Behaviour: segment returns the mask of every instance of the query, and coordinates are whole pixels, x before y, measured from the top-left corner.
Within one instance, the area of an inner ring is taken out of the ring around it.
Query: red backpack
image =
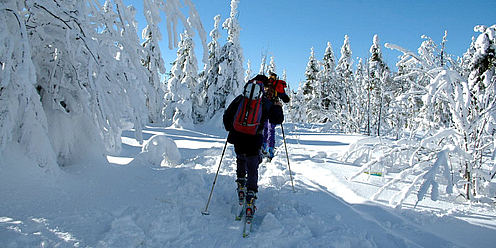
[[[235,130],[239,132],[251,135],[255,135],[260,124],[262,113],[262,94],[263,96],[262,85],[263,85],[260,81],[251,80],[246,84],[244,88],[243,97],[240,103],[236,112],[233,125]]]
[[[277,93],[285,93],[285,89],[287,86],[286,82],[282,80],[275,80],[273,84],[275,89]]]

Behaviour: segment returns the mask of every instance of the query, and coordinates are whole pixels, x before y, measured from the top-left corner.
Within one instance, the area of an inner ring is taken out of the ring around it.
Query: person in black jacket
[[[260,122],[255,135],[244,134],[234,130],[233,123],[239,105],[243,99],[243,95],[240,95],[233,100],[224,113],[223,118],[223,122],[226,130],[229,132],[227,141],[234,145],[236,156],[237,169],[236,171],[237,177],[238,193],[240,200],[244,200],[244,189],[246,186],[246,202],[249,203],[252,199],[256,199],[256,194],[258,191],[258,167],[262,160],[261,149],[263,141],[263,133],[264,123],[268,120],[270,115],[277,115],[283,113],[273,112],[273,103],[264,96],[262,96],[262,114]],[[258,75],[252,79],[264,84],[268,83],[268,78],[263,75]]]

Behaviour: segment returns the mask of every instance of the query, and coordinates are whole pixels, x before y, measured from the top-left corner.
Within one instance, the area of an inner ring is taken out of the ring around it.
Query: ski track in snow
[[[180,165],[173,167],[156,167],[148,165],[139,159],[131,160],[141,152],[141,146],[133,139],[134,135],[130,130],[123,133],[123,150],[121,155],[109,157],[110,165],[95,159],[72,165],[47,179],[37,173],[16,173],[16,165],[29,163],[13,159],[5,162],[2,168],[6,173],[0,174],[2,188],[0,195],[0,247],[340,247],[491,247],[496,242],[496,215],[493,210],[477,217],[486,219],[485,225],[472,223],[461,219],[477,216],[471,211],[437,211],[446,214],[442,215],[426,210],[406,208],[394,209],[379,202],[370,202],[366,195],[378,187],[379,179],[371,178],[356,182],[349,182],[345,179],[357,171],[358,167],[340,162],[339,157],[349,144],[361,137],[327,133],[320,134],[309,128],[298,127],[288,124],[286,137],[296,192],[292,191],[287,160],[279,129],[278,134],[276,156],[272,162],[261,164],[259,175],[260,189],[252,234],[247,238],[242,238],[242,222],[234,221],[237,202],[235,191],[235,158],[232,144],[227,148],[208,210],[210,215],[202,215],[217,169],[226,134],[219,131],[204,132],[147,126],[144,135],[145,140],[156,134],[164,134],[175,140],[183,157]]]

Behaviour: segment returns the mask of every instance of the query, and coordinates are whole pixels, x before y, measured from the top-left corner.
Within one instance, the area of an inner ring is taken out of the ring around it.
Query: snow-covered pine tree
[[[394,84],[401,88],[402,95],[396,98],[400,102],[398,106],[402,107],[403,110],[398,114],[404,117],[403,122],[405,129],[404,131],[409,131],[413,135],[417,129],[419,129],[421,125],[424,125],[423,120],[425,116],[425,113],[421,113],[421,109],[425,106],[422,97],[427,93],[426,86],[429,82],[431,76],[429,72],[430,68],[427,67],[427,63],[423,62],[422,57],[419,55],[398,46],[392,44],[386,43],[385,46],[391,49],[395,49],[403,53],[396,65],[398,70],[394,78]]]
[[[276,73],[277,72],[276,70],[276,66],[275,61],[273,56],[271,56],[270,59],[269,65],[268,65],[266,74],[264,75],[270,75],[270,72]]]
[[[425,39],[422,43],[418,50],[419,56],[423,62],[422,66],[424,70],[428,72],[428,75],[437,75],[441,71],[447,68],[442,62],[441,57],[441,51],[434,42],[431,38],[424,35],[421,37]],[[436,98],[437,102],[430,106],[424,105],[420,112],[427,117],[426,124],[429,129],[435,130],[441,127],[445,128],[450,126],[452,121],[450,113],[447,106],[449,104],[445,100],[440,98]],[[427,95],[431,95],[438,89],[434,88],[426,88],[430,91]],[[425,83],[424,81],[423,85],[426,85],[430,83],[431,79],[430,76]]]
[[[244,82],[243,75],[244,71],[242,63],[243,59],[242,52],[239,42],[239,35],[240,27],[237,18],[237,7],[240,0],[232,0],[230,17],[226,19],[222,26],[228,33],[227,42],[220,49],[219,54],[216,60],[211,62],[214,63],[206,74],[206,83],[208,88],[206,95],[208,110],[206,119],[213,119],[217,120],[218,125],[221,125],[222,114],[224,110],[237,95],[241,93]],[[216,35],[215,41],[218,37],[218,31],[215,31]],[[217,19],[214,30],[217,30]]]
[[[389,80],[389,70],[383,59],[380,47],[378,36],[374,34],[373,43],[370,49],[370,56],[368,62],[368,74],[370,97],[368,116],[367,131],[368,134],[373,134],[379,136],[381,135],[381,130],[386,124],[385,119],[389,110],[388,108],[391,101],[391,86]]]
[[[247,68],[245,72],[245,76],[244,78],[245,82],[247,82],[252,78],[251,63],[249,59],[247,62]]]
[[[231,8],[230,17],[226,19],[222,26],[228,33],[227,41],[222,48],[219,63],[219,82],[224,85],[219,92],[215,92],[216,96],[220,98],[220,108],[223,109],[227,107],[233,99],[241,93],[244,85],[244,80],[243,73],[244,75],[242,49],[239,40],[239,33],[241,29],[239,25],[237,17],[238,15],[238,8],[239,0],[231,0]],[[218,113],[224,112],[222,111]]]
[[[223,111],[236,96],[241,93],[244,84],[243,75],[244,72],[242,63],[243,59],[242,52],[239,42],[239,33],[240,29],[237,18],[237,7],[240,0],[232,0],[230,17],[223,23],[222,27],[228,31],[227,43],[221,47],[217,41],[220,37],[219,28],[220,17],[219,15],[214,18],[215,21],[214,28],[209,35],[213,38],[209,44],[209,57],[201,78],[201,84],[204,89],[201,97],[205,100],[200,102],[206,103],[201,107],[205,113],[204,121],[211,120],[217,120],[217,125],[221,125],[222,116]]]
[[[356,70],[354,74],[354,85],[353,90],[355,91],[356,99],[355,104],[354,115],[356,118],[356,125],[358,129],[357,132],[360,132],[365,126],[367,118],[368,108],[368,104],[367,106],[369,96],[368,91],[369,87],[367,77],[367,69],[361,57],[358,62]]]
[[[160,1],[150,0],[144,0],[143,3],[145,20],[146,18],[147,26],[142,31],[142,38],[144,41],[142,45],[144,49],[144,58],[142,59],[142,63],[148,71],[149,77],[148,83],[150,86],[146,93],[147,97],[146,102],[149,114],[148,121],[152,123],[156,123],[162,120],[161,112],[164,106],[163,96],[165,95],[164,86],[160,79],[162,75],[166,73],[161,51],[159,45],[159,41],[162,40],[162,35],[158,26],[161,20],[160,13]]]
[[[301,82],[297,92],[290,91],[290,95],[291,101],[290,100],[289,105],[286,109],[289,111],[285,111],[285,118],[287,118],[289,122],[290,121],[296,123],[307,123],[307,102],[305,101],[305,97],[303,93],[303,82]]]
[[[335,110],[335,115],[340,123],[342,129],[346,132],[357,132],[359,128],[353,115],[354,106],[356,97],[352,88],[353,86],[353,72],[352,65],[353,67],[352,52],[348,35],[345,35],[343,45],[341,48],[341,56],[336,67],[336,94],[335,98],[337,102]]]
[[[305,72],[305,80],[302,84],[301,89],[306,107],[306,119],[311,122],[318,122],[320,117],[321,111],[320,88],[318,75],[320,70],[319,60],[318,62],[315,57],[314,48],[312,47],[308,63]]]
[[[466,161],[463,165],[463,176],[467,182],[465,186],[466,193],[466,197],[470,199],[482,193],[485,184],[495,177],[496,173],[496,167],[493,162],[496,154],[494,139],[496,132],[496,24],[490,27],[482,26],[475,26],[474,31],[482,32],[475,41],[475,52],[470,65],[471,72],[468,78],[468,82],[469,92],[465,92],[466,102],[463,102],[467,108],[459,118],[455,119],[455,126],[463,138],[464,143],[462,147],[472,156],[472,160]],[[461,108],[461,104],[456,107]],[[458,110],[453,108],[453,112]],[[458,113],[451,113],[455,115]]]
[[[204,69],[200,74],[200,84],[202,89],[198,96],[198,105],[193,110],[193,112],[195,123],[200,123],[210,119],[221,107],[221,99],[218,98],[215,93],[220,91],[223,86],[219,81],[219,75],[220,47],[221,47],[218,41],[220,37],[219,24],[221,19],[220,15],[214,16],[214,27],[210,33],[211,40],[208,44],[208,59],[205,64]]]
[[[170,123],[177,127],[184,128],[192,128],[193,123],[192,112],[192,105],[194,101],[192,99],[192,94],[198,86],[197,71],[197,60],[194,51],[194,46],[193,41],[188,31],[186,30],[180,35],[181,39],[178,45],[177,54],[177,58],[174,62],[171,72],[171,77],[168,82],[168,92],[165,98],[172,100],[167,105],[163,111],[166,118],[166,123]]]
[[[472,59],[474,55],[476,50],[475,47],[475,37],[472,37],[472,40],[469,47],[463,55],[459,62],[459,66],[461,69],[461,71],[460,72],[463,77],[468,78],[469,75],[471,70],[470,67],[471,59]]]
[[[266,58],[267,60],[266,55],[262,55],[261,60],[260,68],[259,69],[259,73],[257,74],[261,75],[265,75],[265,70],[267,67],[266,60]]]
[[[396,135],[400,136],[407,131],[412,132],[418,128],[418,120],[415,118],[423,104],[421,98],[423,91],[422,87],[418,84],[419,78],[423,76],[415,72],[418,64],[414,57],[406,55],[402,55],[400,61],[395,65],[398,69],[393,79],[395,84],[401,87],[403,92],[401,96],[397,97],[395,105],[403,108],[396,114],[403,116],[402,121],[398,122]],[[401,125],[403,128],[401,134],[398,129]]]
[[[312,94],[315,82],[317,79],[317,74],[320,70],[319,69],[318,62],[315,58],[314,48],[312,46],[309,60],[305,71],[305,75],[306,81],[305,79],[304,83],[301,88],[302,88],[305,98],[309,99],[313,98]]]
[[[398,70],[392,79],[394,87],[393,91],[391,93],[392,99],[389,105],[386,121],[388,122],[391,129],[389,133],[390,136],[394,136],[398,139],[408,134],[408,133],[412,134],[418,126],[415,118],[418,113],[413,110],[418,110],[420,105],[417,103],[413,102],[416,92],[411,91],[411,83],[415,79],[405,74],[405,70],[401,66],[401,64],[397,64]]]
[[[333,111],[330,110],[335,108],[336,99],[335,97],[337,89],[335,89],[336,85],[336,73],[335,69],[336,65],[336,61],[332,47],[330,42],[328,42],[327,45],[322,62],[322,70],[320,71],[319,78],[320,78],[322,87],[321,96],[323,112],[324,116],[322,118],[322,122],[326,122],[337,119],[332,115]]]

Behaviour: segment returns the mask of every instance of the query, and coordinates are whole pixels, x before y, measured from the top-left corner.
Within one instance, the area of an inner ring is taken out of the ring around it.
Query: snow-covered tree
[[[353,89],[355,93],[356,97],[355,104],[354,113],[357,132],[362,130],[365,126],[367,120],[368,114],[368,104],[370,95],[369,94],[369,82],[367,79],[367,72],[368,70],[362,59],[360,58],[357,64],[356,70],[354,74],[354,84]]]
[[[476,50],[475,47],[475,37],[472,37],[472,40],[469,47],[460,59],[459,66],[461,69],[460,73],[465,77],[469,78],[468,77],[470,73],[470,66],[471,60],[474,55]]]
[[[424,88],[420,83],[426,75],[425,74],[417,73],[419,68],[419,64],[416,58],[405,53],[396,65],[398,69],[393,79],[395,84],[402,88],[402,94],[396,98],[395,108],[400,106],[401,110],[395,113],[403,119],[398,122],[396,134],[399,136],[407,131],[413,132],[415,130],[419,127],[418,119],[416,118],[423,105],[421,98],[424,93],[425,93]],[[402,132],[399,132],[398,128],[402,128]],[[385,45],[388,47],[389,43]],[[391,111],[397,111],[397,109]]]
[[[120,149],[120,136],[123,126],[122,119],[126,119],[135,125],[138,132],[138,141],[143,118],[146,114],[144,89],[140,82],[149,79],[141,62],[141,46],[138,41],[136,30],[131,22],[133,10],[127,8],[118,0],[113,4],[107,0],[103,7],[84,1],[67,1],[57,4],[51,1],[27,2],[25,7],[30,11],[25,25],[30,28],[29,33],[33,62],[37,69],[36,84],[49,126],[49,136],[60,166],[69,162],[73,159],[83,155],[91,148],[102,150],[101,146],[105,145],[107,151],[116,152]],[[86,130],[83,132],[74,132],[70,130]]]
[[[270,72],[276,73],[277,72],[276,67],[275,61],[273,55],[272,57],[271,55],[269,64],[267,68],[267,72],[266,75],[270,75]]]
[[[478,26],[474,30],[481,32],[474,44],[474,52],[470,64],[470,76],[466,78],[455,69],[444,69],[439,63],[437,68],[421,72],[433,75],[425,89],[426,93],[422,99],[425,106],[434,106],[441,101],[445,102],[452,119],[446,129],[442,121],[436,130],[429,125],[416,135],[396,141],[389,141],[385,139],[374,145],[364,142],[358,144],[346,155],[346,159],[358,161],[367,161],[359,172],[351,177],[353,179],[374,166],[382,167],[384,172],[392,170],[399,172],[395,177],[381,188],[372,198],[377,199],[384,190],[395,185],[401,184],[403,189],[391,198],[390,203],[397,206],[402,204],[405,199],[412,193],[416,192],[418,201],[422,200],[430,190],[431,199],[436,200],[440,194],[462,194],[468,199],[482,199],[486,197],[494,197],[487,187],[496,174],[494,159],[496,153],[494,139],[496,127],[495,123],[496,85],[495,69],[496,65],[496,37],[496,24],[490,27]],[[421,67],[430,68],[433,56],[422,56],[412,53],[393,45],[387,45],[405,53],[414,58]],[[426,119],[431,123],[433,119]]]
[[[287,73],[285,68],[282,73],[281,79],[286,82],[287,80]],[[290,87],[288,83],[287,87],[288,85],[288,92],[290,89]]]
[[[252,78],[251,63],[249,59],[247,62],[247,68],[245,72],[245,74],[244,81],[247,82]]]
[[[194,51],[194,46],[193,41],[188,31],[186,29],[185,32],[180,35],[181,39],[178,46],[177,54],[177,58],[174,62],[171,72],[171,77],[168,82],[168,92],[165,98],[171,100],[164,109],[165,123],[171,123],[176,127],[191,128],[193,124],[192,106],[193,102],[193,94],[198,86],[197,70],[197,60]]]
[[[426,126],[429,126],[426,120],[425,105],[422,99],[427,92],[427,86],[433,74],[439,73],[440,67],[437,66],[431,67],[426,60],[435,56],[433,55],[424,56],[425,52],[420,55],[420,51],[428,50],[422,47],[432,42],[423,42],[416,53],[412,52],[393,44],[386,43],[385,46],[388,48],[397,50],[403,53],[399,61],[396,65],[398,69],[393,80],[396,88],[401,92],[401,96],[396,96],[398,103],[395,103],[395,109],[402,108],[401,112],[396,112],[397,116],[402,115],[401,119],[405,129],[404,131],[409,131],[413,134],[416,130]],[[400,129],[400,123],[395,127]],[[401,135],[399,132],[397,135]]]
[[[159,41],[162,40],[162,35],[158,26],[161,20],[160,13],[160,1],[148,0],[144,0],[144,14],[147,24],[147,25],[142,31],[142,38],[144,41],[142,45],[144,49],[144,57],[142,60],[143,65],[148,70],[149,78],[148,82],[149,86],[146,93],[146,102],[149,114],[149,122],[153,123],[161,121],[161,111],[164,106],[163,96],[165,95],[163,84],[161,81],[160,76],[166,73],[162,54],[159,45]]]
[[[267,67],[266,60],[266,56],[262,56],[261,61],[260,67],[259,70],[259,75],[265,75],[265,70]]]
[[[323,109],[323,114],[322,121],[327,122],[336,119],[332,114],[335,112],[330,110],[336,108],[335,104],[336,102],[334,96],[337,95],[336,83],[336,73],[335,69],[336,65],[336,61],[332,47],[330,42],[328,42],[327,45],[322,62],[322,70],[320,71],[319,78],[320,79],[322,88],[320,97],[322,101],[321,105]]]
[[[237,95],[241,93],[244,82],[244,75],[242,50],[239,41],[239,35],[240,27],[237,18],[237,9],[239,0],[232,0],[230,17],[226,19],[222,26],[228,33],[227,42],[219,49],[217,58],[211,57],[209,60],[209,67],[202,80],[207,89],[205,96],[207,109],[206,119],[210,119],[221,120],[221,115],[223,111]],[[216,17],[216,22],[215,27],[211,34],[213,42],[219,38],[218,25],[220,17]],[[216,50],[219,44],[215,42]]]
[[[496,132],[496,33],[496,24],[490,27],[482,26],[475,26],[474,31],[482,32],[475,41],[475,52],[470,65],[471,70],[468,80],[468,91],[459,92],[455,92],[455,96],[459,97],[457,104],[451,108],[455,126],[456,129],[461,136],[464,143],[462,145],[466,152],[471,155],[471,159],[467,161],[463,164],[463,177],[467,180],[466,189],[466,197],[470,198],[482,193],[485,183],[491,180],[496,175],[496,167],[493,162],[496,153],[494,140]]]
[[[219,26],[220,16],[214,18],[215,21],[214,28],[210,33],[212,39],[209,45],[209,58],[204,70],[201,74],[201,84],[204,90],[201,94],[201,99],[199,102],[203,103],[202,108],[204,117],[196,117],[200,121],[204,121],[212,119],[219,120],[224,108],[240,93],[244,83],[243,74],[244,72],[242,63],[243,59],[242,52],[239,42],[239,35],[240,27],[237,18],[237,8],[239,1],[232,0],[231,5],[231,10],[230,17],[223,23],[222,27],[228,31],[227,42],[221,47],[217,40],[220,38]]]
[[[23,16],[17,8],[19,4],[14,0],[0,2],[0,125],[0,157],[5,158],[9,152],[11,144],[19,144],[12,149],[18,149],[28,155],[41,168],[47,171],[56,171],[56,155],[50,144],[48,133],[48,125],[36,86],[36,68],[31,59],[32,55],[28,33]]]
[[[317,79],[318,79],[317,74],[320,71],[319,68],[318,62],[315,57],[314,49],[312,46],[310,55],[305,72],[305,79],[304,83],[302,87],[303,93],[306,99],[310,99],[314,97],[312,95]]]
[[[290,91],[290,95],[291,101],[290,100],[289,105],[285,105],[287,111],[285,111],[285,118],[292,122],[299,123],[307,123],[307,103],[304,96],[303,91],[302,82],[299,87],[297,92]]]
[[[217,87],[210,87],[208,93],[209,98],[213,98],[213,104],[209,104],[209,116],[212,117],[217,114],[221,114],[223,109],[227,107],[234,98],[241,93],[244,83],[243,75],[244,71],[243,66],[243,60],[242,50],[239,41],[239,37],[240,27],[237,18],[239,0],[231,0],[231,8],[230,17],[226,19],[222,26],[228,33],[227,42],[222,46],[217,67],[218,69]],[[218,119],[221,117],[215,117]]]
[[[151,85],[150,81],[159,72],[146,64],[151,46],[142,46],[138,39],[134,8],[125,6],[121,0],[107,1],[102,4],[98,1],[66,1],[30,0],[28,1],[2,1],[1,19],[10,19],[2,25],[7,28],[0,31],[3,37],[12,34],[11,38],[2,40],[6,45],[1,49],[8,49],[1,54],[11,54],[10,60],[3,61],[16,64],[2,64],[2,76],[13,68],[20,67],[26,68],[27,74],[12,84],[2,78],[1,100],[26,99],[20,106],[25,109],[23,115],[14,114],[15,109],[2,104],[1,121],[1,133],[16,131],[16,134],[2,136],[1,150],[8,147],[7,143],[20,144],[32,151],[33,158],[43,167],[55,160],[61,167],[88,154],[114,153],[119,151],[121,142],[121,129],[129,127],[128,122],[135,126],[138,141],[142,140],[140,128],[148,119],[152,110],[147,108],[147,99],[151,99],[155,84]],[[161,5],[161,10],[166,12],[168,23],[178,23],[178,19],[184,20],[183,13],[172,5],[179,6],[179,0],[168,0],[166,5]],[[197,13],[190,1],[183,2],[190,7],[193,25],[185,25],[190,29],[199,29]],[[21,97],[15,96],[20,91],[8,89],[20,83],[24,93]],[[18,32],[13,31],[12,19],[17,23]],[[36,133],[31,140],[22,134]],[[21,57],[12,51],[15,43]],[[32,95],[28,85],[32,85],[37,95]],[[174,35],[176,30],[169,29],[169,34]],[[21,129],[12,128],[12,124],[22,127]],[[9,80],[16,78],[11,76]]]
[[[304,98],[306,103],[307,117],[306,119],[309,121],[317,121],[321,115],[321,104],[320,91],[321,89],[319,80],[318,75],[320,71],[319,61],[315,57],[314,48],[312,47],[308,63],[305,72],[305,79],[304,84],[300,86]]]
[[[418,50],[419,56],[423,62],[422,66],[424,71],[428,71],[429,75],[435,75],[446,68],[443,64],[441,58],[441,51],[430,37],[422,36],[425,39],[422,43]],[[429,128],[433,129],[437,129],[440,127],[444,128],[449,127],[452,121],[450,112],[448,111],[447,102],[441,98],[437,98],[435,103],[431,106],[423,105],[421,112],[427,117],[426,124]],[[428,82],[422,82],[424,86],[428,84],[431,80],[432,76],[427,78]],[[431,88],[427,90],[435,91],[435,88]],[[433,92],[428,93],[432,94]]]
[[[348,35],[345,35],[343,45],[341,48],[341,56],[336,67],[336,84],[334,96],[336,102],[335,115],[341,124],[341,128],[347,132],[353,132],[359,130],[355,122],[353,115],[354,106],[356,97],[353,90],[353,67],[352,52]]]
[[[202,88],[198,96],[198,105],[194,108],[193,112],[195,123],[203,122],[211,118],[215,113],[215,112],[221,108],[221,100],[217,94],[215,93],[220,91],[223,85],[219,80],[220,63],[219,62],[221,58],[220,49],[221,47],[218,41],[220,37],[219,24],[221,19],[220,15],[214,16],[214,27],[210,33],[211,40],[208,44],[208,59],[203,71],[200,74],[200,85]]]
[[[381,135],[381,129],[386,123],[385,118],[388,112],[388,107],[391,100],[391,86],[389,80],[389,70],[383,59],[380,47],[378,36],[374,34],[373,43],[370,49],[370,56],[368,62],[368,77],[370,88],[369,87],[370,101],[368,104],[369,108],[368,114],[367,131],[368,134]]]

